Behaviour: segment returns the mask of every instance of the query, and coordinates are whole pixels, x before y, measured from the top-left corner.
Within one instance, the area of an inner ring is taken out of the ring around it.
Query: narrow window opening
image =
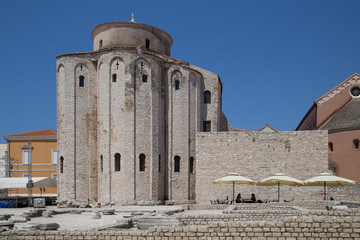
[[[179,80],[175,80],[175,90],[179,90],[180,86],[180,81]]]
[[[100,162],[101,172],[103,172],[103,155],[101,155],[100,158]]]
[[[144,154],[140,154],[139,157],[139,170],[141,171],[145,171],[145,166],[146,168],[145,164],[145,160],[146,156]]]
[[[353,142],[355,151],[356,150],[360,149],[359,148],[359,141],[360,143],[359,139],[354,139]]]
[[[112,76],[112,82],[116,82],[117,80],[117,76],[118,75],[114,74]]]
[[[329,151],[332,152],[333,152],[333,143],[331,142],[328,143]]]
[[[209,91],[205,91],[204,94],[204,104],[210,104],[211,102],[211,92]]]
[[[58,151],[54,149],[52,151],[52,164],[57,164],[57,162],[58,156],[57,158],[58,154]]]
[[[194,173],[194,158],[192,157],[190,157],[189,162],[189,171],[190,173]]]
[[[150,47],[150,40],[148,39],[145,40],[146,49],[149,49]]]
[[[121,155],[118,153],[117,152],[114,156],[114,158],[115,164],[114,162],[115,168],[115,172],[120,171],[121,169]]]
[[[147,82],[147,80],[148,76],[145,74],[143,75],[142,76],[142,82],[145,82],[143,83]]]
[[[101,49],[102,48],[103,42],[101,39],[99,42],[99,49]]]
[[[79,87],[84,87],[84,76],[80,76],[79,79]]]
[[[175,156],[174,159],[174,172],[180,172],[180,157],[179,156]]]
[[[203,121],[203,132],[211,132],[211,121]]]
[[[22,156],[23,164],[27,164],[28,166],[29,162],[29,158],[30,160],[29,154],[30,154],[29,150],[22,150]]]
[[[159,155],[158,158],[158,171],[161,172],[161,155]]]
[[[63,173],[64,159],[64,158],[62,155],[60,158],[60,173]]]

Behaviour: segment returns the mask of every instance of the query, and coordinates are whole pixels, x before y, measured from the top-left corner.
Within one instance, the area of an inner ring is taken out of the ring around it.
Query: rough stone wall
[[[152,227],[147,230],[95,231],[15,231],[5,231],[0,233],[0,239],[14,240],[33,239],[52,239],[61,240],[92,239],[109,240],[107,239],[121,240],[125,239],[144,240],[193,239],[191,240],[204,239],[270,239],[278,240],[289,239],[299,240],[306,239],[330,239],[334,240],[353,239],[360,239],[360,222],[359,211],[353,212],[333,212],[327,213],[322,212],[301,216],[297,214],[291,216],[276,220],[243,221],[240,216],[235,214],[227,215],[199,215],[195,217],[183,218],[182,220],[189,223],[195,223],[182,227],[172,227],[166,226],[156,227]]]
[[[88,199],[104,203],[113,202],[120,204],[126,204],[135,200],[173,200],[182,202],[195,199],[196,172],[196,161],[194,161],[194,171],[190,174],[190,159],[196,156],[196,133],[202,130],[202,122],[207,120],[212,122],[212,131],[217,131],[219,119],[220,83],[217,75],[188,64],[180,65],[171,59],[158,55],[147,54],[142,48],[65,55],[58,58],[58,125],[59,155],[64,157],[64,173],[59,173],[59,200],[87,203]],[[203,104],[203,94],[205,90],[211,91],[211,104]],[[180,156],[180,172],[174,172],[174,156]],[[115,171],[115,154],[120,154],[120,171]],[[140,154],[145,154],[145,171],[140,171]],[[85,82],[84,87],[79,87],[79,76],[84,76]],[[175,90],[175,79],[180,81],[179,89]],[[143,81],[142,76],[147,75],[147,82]]]
[[[181,68],[175,65],[168,70],[168,107],[168,157],[169,195],[169,199],[179,201],[188,200],[194,197],[194,176],[189,171],[189,162],[191,157],[195,157],[195,136],[197,131],[199,131],[199,117],[200,105],[201,87],[200,74],[185,68]],[[180,157],[180,167],[179,172],[175,172],[175,157]],[[179,89],[175,89],[176,80],[180,82]]]
[[[93,175],[89,175],[89,171],[84,171],[84,169],[88,170],[89,166],[87,159],[93,157],[96,150],[96,146],[90,146],[89,143],[95,143],[95,141],[88,142],[89,138],[96,139],[93,122],[96,117],[94,106],[96,106],[96,100],[89,96],[93,95],[94,84],[96,84],[96,76],[94,67],[87,57],[82,57],[67,57],[59,60],[57,66],[58,92],[57,96],[58,102],[58,146],[60,159],[63,159],[63,172],[58,172],[59,180],[58,197],[60,201],[65,200],[70,201],[87,200],[90,191],[90,184],[93,184]],[[84,76],[84,87],[79,87],[79,77]]]
[[[289,132],[268,133],[250,132],[229,132],[207,133],[198,133],[196,140],[196,199],[198,203],[208,203],[214,199],[219,199],[232,198],[232,186],[223,184],[212,184],[213,180],[228,175],[233,172],[237,172],[241,175],[252,179],[258,181],[279,172],[301,180],[305,180],[322,172],[328,172],[327,131],[309,131],[295,132]],[[277,199],[277,187],[266,187],[242,185],[235,185],[235,193],[241,193],[243,199],[250,199],[251,193],[255,193],[257,199],[268,200],[272,200]],[[281,199],[289,200],[309,198],[316,198],[321,199],[323,193],[310,187],[297,187],[281,186]]]

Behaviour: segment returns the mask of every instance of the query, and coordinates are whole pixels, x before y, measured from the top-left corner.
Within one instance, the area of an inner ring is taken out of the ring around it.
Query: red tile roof
[[[57,131],[56,130],[48,129],[44,129],[46,130],[42,130],[29,132],[14,134],[6,136],[6,137],[13,136],[38,136],[53,135],[57,135]]]

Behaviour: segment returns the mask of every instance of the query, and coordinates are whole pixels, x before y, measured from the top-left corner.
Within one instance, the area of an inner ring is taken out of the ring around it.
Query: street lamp
[[[28,206],[33,206],[32,197],[32,189],[34,185],[33,183],[32,176],[32,159],[31,161],[32,149],[31,142],[29,141],[27,145],[23,145],[19,148],[24,151],[24,150],[28,152],[28,182],[26,185],[26,186],[28,189]]]

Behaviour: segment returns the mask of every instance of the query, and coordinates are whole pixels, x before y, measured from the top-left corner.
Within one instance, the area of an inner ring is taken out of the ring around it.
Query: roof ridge
[[[330,99],[334,97],[337,94],[333,94],[333,96],[328,96],[332,93],[340,88],[342,88],[342,89],[338,91],[341,91],[347,87],[348,86],[343,86],[351,80],[353,80],[359,82],[360,76],[360,74],[356,72],[355,72],[343,81],[334,87],[317,99],[313,102],[316,103],[318,105],[320,105]],[[356,79],[353,77],[358,76],[358,78]],[[351,83],[347,84],[350,85],[350,84]]]
[[[52,135],[57,135],[57,131],[49,128],[50,129],[46,129],[40,130],[27,132],[14,134],[8,135],[4,137],[15,136],[35,136]]]

